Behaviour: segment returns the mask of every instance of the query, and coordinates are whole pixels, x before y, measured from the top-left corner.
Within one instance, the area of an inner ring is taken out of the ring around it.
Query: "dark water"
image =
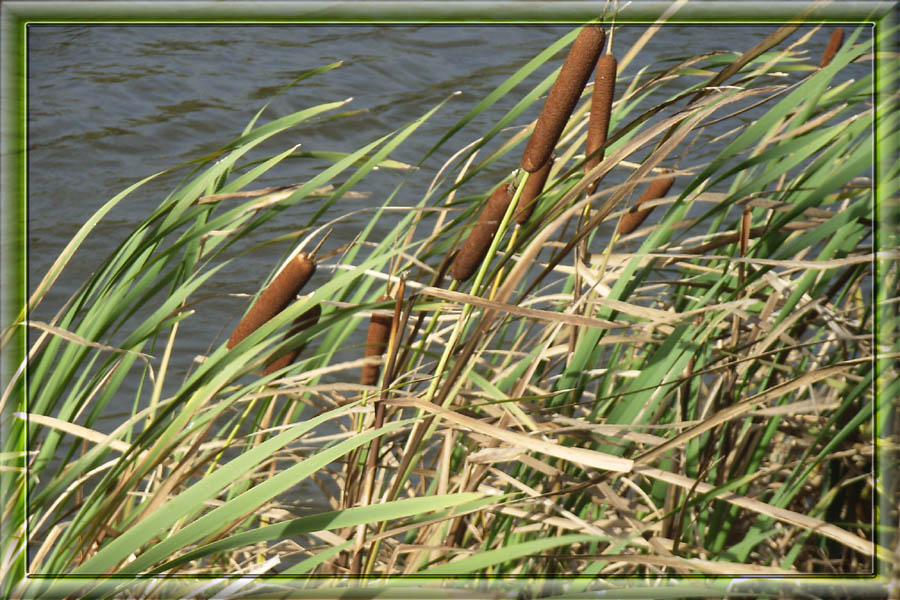
[[[456,91],[460,92],[391,156],[413,164],[458,120],[505,79],[572,28],[568,26],[37,26],[28,28],[28,195],[29,291],[33,290],[60,251],[85,220],[112,196],[143,177],[213,151],[239,135],[250,119],[280,88],[304,72],[340,60],[344,66],[298,84],[272,100],[261,122],[326,102],[355,98],[345,109],[366,111],[349,119],[308,123],[267,147],[278,153],[299,142],[304,150],[353,151],[415,119]],[[75,289],[180,180],[181,176],[165,177],[135,193],[112,212],[91,235],[33,317],[48,321]],[[685,56],[712,51],[746,51],[772,32],[776,26],[668,26],[653,37],[622,75],[628,78],[642,68],[662,68]],[[457,149],[488,128],[559,63],[565,50],[515,89],[412,176],[397,203],[411,206],[422,197],[438,167]],[[186,363],[209,347],[243,309],[243,303],[209,303],[190,322],[190,333],[178,348]],[[216,281],[221,291],[251,293],[274,265],[272,256],[255,256],[238,263]],[[364,206],[378,206],[406,173],[386,172],[367,177],[356,189],[369,194],[368,200],[342,200],[327,217]],[[295,161],[277,169],[249,187],[299,182],[311,174]],[[297,223],[274,224],[247,241],[251,244],[289,231],[315,210],[315,206],[297,207]],[[646,28],[628,25],[616,31],[613,50],[621,58]],[[808,46],[816,61],[828,39],[829,31],[819,31]],[[718,146],[698,144],[687,162],[698,162],[714,153]],[[496,169],[500,175],[516,167],[517,157],[510,156]],[[364,215],[349,224],[346,239],[368,218]],[[708,132],[712,138],[734,125],[728,123]],[[513,125],[521,126],[536,115],[530,112]],[[123,397],[121,408],[128,410],[132,399]],[[850,75],[858,77],[865,72],[865,65]]]

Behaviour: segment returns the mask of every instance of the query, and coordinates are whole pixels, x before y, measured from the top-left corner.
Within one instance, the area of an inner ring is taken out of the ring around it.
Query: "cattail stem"
[[[744,258],[748,251],[751,228],[752,214],[750,208],[745,205],[739,223],[739,249],[740,257]],[[742,262],[738,264],[738,296],[744,298],[747,292],[743,289],[746,275],[745,267],[745,263]],[[732,331],[732,346],[737,347],[739,336],[740,318],[737,312],[733,316]]]
[[[409,313],[402,310],[406,284],[405,278],[401,278],[396,293],[393,315],[389,320],[385,345],[389,351],[385,368],[385,380],[382,384],[381,399],[385,400],[387,396],[387,387],[394,373],[397,351],[400,341],[400,332],[405,326]],[[375,473],[377,469],[377,459],[380,450],[381,436],[371,440],[366,458],[365,477],[361,505],[365,506],[371,504],[374,495],[375,481]],[[366,530],[364,523],[357,529],[357,542],[352,564],[352,573],[358,573],[362,565],[362,557],[361,552]],[[373,429],[379,429],[384,425],[385,411],[385,405],[383,401],[376,405]],[[367,564],[367,573],[373,564],[374,554],[378,554],[375,546]],[[390,296],[381,296],[383,300],[390,299]]]
[[[516,190],[510,183],[502,183],[494,190],[479,217],[477,222],[455,257],[450,270],[451,276],[458,281],[462,282],[468,280],[476,271],[484,259]]]
[[[222,449],[214,456],[207,467],[206,476],[211,475],[215,470],[219,461],[224,455],[226,449],[230,447],[238,432],[242,423],[244,423],[254,407],[258,399],[256,396],[249,403],[241,416],[234,425],[229,433],[225,438]]]
[[[393,323],[393,318],[379,313],[373,313],[370,320],[364,352],[364,358],[382,356],[387,348],[390,338],[391,330]],[[362,385],[375,385],[378,381],[381,366],[374,364],[363,365],[360,381]],[[351,455],[348,465],[348,481],[356,478],[349,475],[355,475],[355,469],[363,470],[363,462],[361,449],[357,448]],[[365,414],[358,414],[355,419],[355,429],[357,433],[362,433]],[[369,391],[363,391],[362,407],[366,405],[369,397]],[[378,302],[386,301],[391,299],[389,295],[383,295],[378,298]]]
[[[634,210],[642,203],[664,197],[668,192],[674,182],[675,177],[671,175],[654,180],[649,185],[635,203],[632,211],[623,215],[618,225],[617,232],[622,235],[630,233],[640,225],[652,211],[652,208]]]
[[[403,452],[404,458],[396,472],[387,495],[387,501],[393,501],[410,474],[414,455],[421,453],[422,444],[430,439],[437,425],[437,419],[433,415],[424,422],[420,421],[415,424]],[[474,306],[470,304],[465,304],[460,318],[456,323],[435,370],[436,376],[432,378],[424,399],[426,403],[434,399],[453,350],[464,332]],[[502,218],[499,231],[501,235],[512,218],[512,214],[522,190],[527,183],[530,173],[524,171],[517,186],[516,191]],[[488,264],[483,262],[473,282],[473,290],[479,290]],[[367,572],[371,571],[380,541],[375,540],[369,553]],[[488,252],[492,254],[496,252],[500,237],[494,237]],[[454,394],[447,394],[441,405],[446,408]],[[382,520],[377,530],[379,534],[385,530],[386,522]],[[465,377],[461,377],[454,383],[454,387],[460,386]],[[417,416],[422,418],[424,410],[418,409]]]
[[[300,253],[288,262],[261,294],[248,312],[238,324],[227,343],[227,348],[231,349],[285,308],[295,297],[316,271],[316,263],[310,256],[304,253]]]
[[[752,214],[750,208],[745,206],[742,213],[741,224],[740,249],[740,254],[742,258],[746,256],[748,250],[751,228]]]
[[[608,135],[611,111],[614,95],[617,70],[617,60],[612,54],[605,54],[598,59],[597,66],[595,70],[595,80],[587,132],[585,172],[587,173],[603,161],[605,153],[605,146]],[[585,190],[588,195],[593,193],[599,181],[591,181]]]
[[[842,28],[838,27],[833,31],[828,44],[824,52],[820,62],[819,67],[822,68],[830,64],[830,63],[843,44],[844,32]]]
[[[602,50],[605,34],[598,25],[588,25],[583,28],[574,42],[557,78],[552,87],[521,159],[521,166],[525,171],[534,172],[541,168],[548,160],[586,84]]]

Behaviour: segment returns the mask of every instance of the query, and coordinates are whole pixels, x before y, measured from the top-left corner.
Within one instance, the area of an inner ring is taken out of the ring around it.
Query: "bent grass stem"
[[[418,455],[423,444],[431,438],[439,420],[433,415],[424,421],[417,421],[410,434],[409,443],[404,450],[404,461],[398,469],[386,502],[393,501],[403,482],[407,480],[413,463],[412,455]],[[531,173],[522,170],[513,198],[508,205],[498,229],[490,245],[487,255],[477,271],[472,287],[473,292],[477,292],[481,286],[491,261],[498,249],[500,242],[516,209],[521,193]],[[465,330],[474,308],[472,304],[466,304],[440,359],[436,371],[436,375],[432,380],[426,393],[424,402],[429,403],[433,400],[441,381],[441,375],[446,369],[452,352]],[[371,574],[381,541],[376,541],[368,555],[364,573]],[[463,372],[442,405],[442,409],[450,406],[456,391],[467,373]],[[416,431],[425,422],[426,431],[416,444],[416,448],[412,448]],[[381,534],[387,524],[383,522],[378,527],[377,533]],[[419,420],[423,416],[424,410],[419,409],[416,416]]]

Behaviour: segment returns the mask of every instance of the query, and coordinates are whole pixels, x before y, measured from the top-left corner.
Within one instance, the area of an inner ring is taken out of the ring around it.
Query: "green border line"
[[[155,2],[143,0],[132,2],[90,1],[80,2],[36,2],[14,1],[4,3],[5,18],[15,22],[72,23],[273,23],[338,24],[353,23],[380,24],[429,24],[578,23],[595,19],[606,3],[570,1],[548,2],[528,2],[504,0],[498,2],[478,1],[457,2],[442,0],[417,2],[412,12],[408,1],[400,0],[377,2],[254,2],[244,1],[222,2],[196,1]],[[852,23],[881,19],[895,7],[896,2],[791,2],[765,3],[762,12],[758,2],[687,2],[667,22],[676,24],[693,22],[709,24],[777,23],[790,21]],[[630,3],[617,9],[617,23],[651,23],[672,6],[672,2],[647,1]]]
[[[8,18],[6,6],[0,5],[0,124],[0,283],[0,375],[0,431],[0,442],[6,441],[9,424],[14,418],[13,413],[20,405],[23,397],[14,392],[7,397],[7,387],[15,376],[26,355],[27,336],[23,326],[16,324],[21,321],[27,295],[26,264],[26,199],[25,108],[25,31],[18,21]],[[24,439],[12,440],[11,452],[18,455],[14,458],[3,457],[0,475],[0,500],[15,497],[13,489],[22,482],[25,468]],[[8,531],[8,519],[0,519],[0,541],[14,538],[14,533]],[[24,572],[24,550],[16,559],[13,569]],[[16,510],[25,513],[24,497],[19,493],[16,498]],[[7,553],[8,549],[0,546],[0,553]]]
[[[417,2],[413,11],[409,2],[336,3],[324,2],[6,2],[0,5],[0,36],[2,40],[2,127],[0,159],[0,185],[2,208],[2,297],[0,301],[0,332],[4,343],[0,369],[0,392],[6,389],[26,355],[25,327],[14,324],[27,299],[26,112],[26,25],[33,24],[167,23],[202,24],[509,24],[556,24],[584,22],[596,18],[605,3],[571,2]],[[603,595],[615,588],[617,598],[705,597],[780,594],[866,598],[886,595],[891,563],[876,555],[876,577],[802,577],[787,579],[756,577],[703,578],[666,576],[651,588],[643,587],[643,580],[611,578],[590,583],[587,594]],[[269,585],[271,592],[258,597],[385,597],[447,598],[469,591],[464,597],[483,597],[486,593],[505,595],[525,587],[564,596],[568,584],[578,578],[514,579],[460,579],[448,581],[418,577],[381,577],[366,579],[312,577],[301,581],[327,583],[331,590],[315,585],[306,591],[288,587],[289,580],[268,577],[255,580]],[[772,24],[793,21],[853,24],[873,23],[876,35],[897,26],[896,2],[766,3],[764,12],[758,2],[699,2],[685,5],[667,21],[671,24]],[[897,190],[875,185],[876,248],[897,247]],[[876,131],[876,181],[884,182],[897,159],[900,133]],[[648,24],[672,5],[668,2],[633,2],[617,12],[616,23]],[[885,449],[883,439],[876,438],[875,466],[885,468],[878,480],[882,489],[897,489],[897,444]],[[193,589],[208,578],[138,578],[132,585],[152,584],[154,595],[170,596]],[[884,39],[876,50],[876,103],[897,102],[896,91],[878,87],[878,80],[895,54],[896,45]],[[897,305],[891,304],[875,330],[877,346],[896,353]],[[896,290],[886,290],[879,286],[893,258],[875,260],[875,301],[896,297]],[[30,577],[52,581],[51,594],[72,594],[86,582],[83,578]],[[882,527],[897,527],[888,520],[896,506],[894,499],[882,496],[877,519]],[[23,398],[10,398],[0,415],[0,436],[4,436],[10,417]],[[127,579],[111,577],[94,590],[100,594],[121,590]],[[877,370],[896,365],[895,358],[878,358]],[[893,413],[885,420],[900,431],[900,419]],[[888,530],[882,529],[879,542],[887,542]],[[888,383],[879,378],[877,393]],[[24,554],[18,565],[24,577]],[[888,400],[884,410],[897,410]],[[236,580],[220,578],[223,586]],[[21,457],[12,466],[25,466]]]
[[[892,270],[897,281],[897,257],[882,257],[874,261],[873,307],[875,360],[874,395],[876,406],[871,419],[875,448],[873,463],[876,478],[875,490],[885,492],[873,500],[876,550],[880,546],[894,553],[895,564],[876,554],[875,572],[893,588],[894,597],[900,592],[900,518],[898,512],[900,493],[900,421],[897,398],[889,398],[884,392],[892,382],[878,374],[897,370],[897,355],[900,350],[898,331],[898,303],[880,304],[899,295],[897,289],[885,280]],[[880,127],[876,119],[873,154],[875,178],[874,195],[874,249],[896,251],[900,242],[900,193],[900,179],[895,172],[893,182],[890,174],[900,163],[900,124],[898,118],[900,95],[897,89],[887,89],[882,84],[898,67],[897,56],[898,40],[894,38],[877,45],[873,63],[875,107],[891,111]],[[876,41],[880,31],[896,31],[900,23],[899,6],[895,6],[875,24]],[[878,425],[882,421],[887,425],[879,432]]]

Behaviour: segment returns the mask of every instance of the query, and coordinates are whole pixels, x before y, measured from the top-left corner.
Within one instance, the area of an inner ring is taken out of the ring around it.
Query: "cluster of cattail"
[[[507,183],[501,183],[492,193],[487,203],[479,216],[478,221],[454,258],[450,271],[452,277],[461,282],[468,280],[475,272],[483,260],[496,233],[503,217],[514,195],[514,185]]]
[[[668,176],[657,179],[650,183],[641,196],[638,198],[630,212],[626,213],[621,219],[618,226],[618,234],[624,235],[632,232],[645,220],[652,210],[652,208],[638,209],[637,207],[646,202],[664,197],[668,192],[674,182],[674,176],[668,174]]]
[[[257,300],[236,327],[225,346],[230,350],[260,327],[280,313],[290,304],[316,271],[316,262],[312,255],[300,253],[289,261],[260,295]],[[393,321],[391,317],[376,313],[371,318],[364,354],[366,358],[383,355],[387,347]],[[321,306],[316,304],[295,319],[292,327],[284,338],[286,340],[317,324],[321,314]],[[305,345],[296,348],[284,350],[272,354],[263,372],[264,376],[290,365],[302,351]],[[361,383],[365,385],[373,385],[377,382],[380,370],[378,365],[364,365],[362,372]],[[380,296],[379,301],[389,300],[390,296]]]
[[[602,161],[608,132],[617,68],[616,58],[611,55],[601,55],[606,35],[600,26],[592,24],[584,27],[575,40],[549,93],[521,159],[521,168],[529,173],[514,213],[514,220],[523,226],[533,213],[554,162],[553,151],[591,75],[595,70],[595,86],[588,127],[586,172]],[[316,264],[312,256],[302,253],[289,261],[264,291],[235,329],[227,344],[230,349],[287,307],[315,272]],[[492,192],[473,229],[455,256],[450,269],[451,277],[461,282],[468,280],[482,262],[515,193],[514,184],[504,182]],[[366,357],[383,355],[387,346],[393,319],[376,313],[371,319],[365,350]],[[316,305],[297,318],[286,339],[318,323],[322,309]],[[263,373],[268,374],[289,365],[303,348],[297,348],[272,355]],[[637,204],[663,196],[672,184],[672,177],[654,181],[638,200]],[[646,209],[632,212],[624,216],[619,225],[620,234],[630,232],[640,224],[650,211]],[[377,380],[380,370],[377,365],[366,365],[363,369],[361,383],[372,386]],[[597,183],[593,181],[587,191],[592,192]]]
[[[553,151],[581,95],[602,51],[605,35],[604,31],[598,25],[588,25],[582,29],[573,44],[550,91],[524,151],[520,163],[521,168],[530,174],[520,194],[514,215],[515,222],[522,226],[529,220],[535,208],[537,197],[541,194],[554,161]],[[491,194],[472,231],[454,258],[450,271],[451,277],[461,282],[470,279],[484,259],[501,221],[515,193],[515,188],[510,184],[501,184]]]
[[[843,44],[844,32],[842,28],[838,27],[833,31],[828,44],[823,54],[819,67],[822,68],[828,65],[832,60]]]
[[[591,104],[586,143],[586,153],[585,172],[588,172],[602,162],[605,154],[605,146],[608,135],[611,111],[615,88],[615,83],[617,72],[617,61],[613,55],[607,53],[598,59],[596,68],[594,89]],[[590,182],[586,190],[588,194],[594,193],[598,180]]]
[[[521,159],[521,168],[532,173],[545,166],[581,94],[600,55],[605,38],[603,30],[598,25],[589,25],[584,27],[575,40],[544,105]]]
[[[364,354],[366,358],[383,355],[388,347],[393,320],[393,317],[373,312],[369,326]],[[377,364],[367,364],[362,368],[361,385],[376,385],[381,370]],[[383,295],[378,298],[379,302],[392,299],[387,295]]]

